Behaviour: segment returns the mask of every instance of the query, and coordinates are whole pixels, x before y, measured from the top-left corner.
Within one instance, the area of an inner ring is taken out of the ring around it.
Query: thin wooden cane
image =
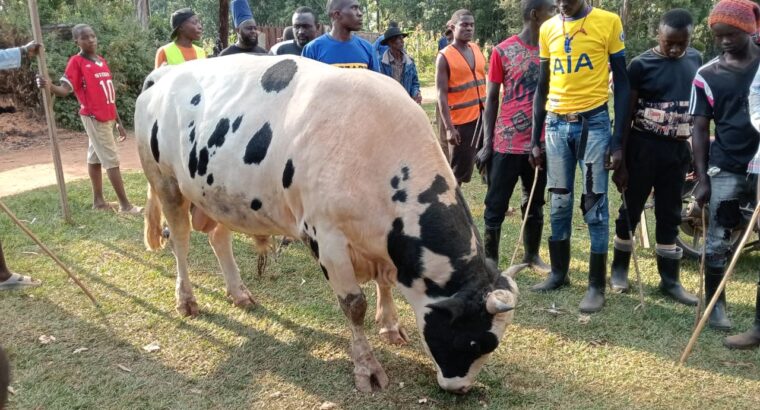
[[[71,215],[67,197],[65,182],[57,136],[57,131],[52,103],[52,95],[46,88],[41,89],[43,104],[47,122],[48,132],[51,143],[51,150],[60,199],[61,210],[63,218],[67,223],[72,223]],[[28,0],[28,5],[34,40],[41,45],[43,41],[37,5],[37,0]],[[46,81],[50,81],[48,74],[44,48],[41,48],[38,53],[38,66],[40,73]]]
[[[624,190],[621,195],[624,209],[625,207],[626,214],[626,221],[628,225],[628,229],[629,237],[631,241],[631,252],[634,264],[634,268],[635,270],[640,303],[638,307],[640,306],[643,311],[646,308],[639,266],[638,262],[638,258],[636,252],[636,240],[634,234],[635,230],[632,226],[629,210],[626,199]]]
[[[706,223],[705,208],[703,207],[701,211],[702,235],[702,251],[700,264],[698,298],[698,303],[696,308],[695,327],[698,325],[704,305],[704,276],[705,272],[706,250]]]
[[[83,283],[69,270],[59,258],[55,255],[26,227],[4,203],[0,200],[0,207],[18,227],[30,237],[42,250],[55,261],[82,290],[91,301],[97,306],[97,302],[93,296]]]
[[[707,307],[682,354],[679,362],[679,366],[684,365],[690,354],[713,309],[732,274],[741,253],[754,228],[760,213],[760,203],[758,203],[751,217],[750,222],[734,252],[730,263],[713,297]]]
[[[534,177],[531,189],[529,196],[527,205],[520,229],[518,241],[516,245],[510,262],[510,266],[514,265],[515,258],[520,248],[523,241],[524,232],[529,215],[537,184],[539,176],[540,168],[536,166],[534,172]]]

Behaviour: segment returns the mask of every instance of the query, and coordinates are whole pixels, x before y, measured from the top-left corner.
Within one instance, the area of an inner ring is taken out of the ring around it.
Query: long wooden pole
[[[730,263],[725,273],[723,278],[710,302],[707,306],[685,349],[682,354],[679,363],[680,367],[684,364],[688,358],[716,303],[724,289],[733,271],[741,253],[751,233],[752,233],[760,212],[760,203],[758,203],[752,215],[750,222],[734,252]]]
[[[527,220],[530,214],[531,207],[534,197],[536,187],[539,176],[540,168],[535,166],[534,174],[534,178],[529,196],[528,201],[523,220],[521,226],[519,234],[518,242],[515,247],[510,263],[510,267],[514,265],[515,258],[519,250],[522,243]]]
[[[68,223],[72,223],[70,211],[67,196],[62,164],[57,137],[57,131],[52,103],[52,97],[49,91],[45,88],[41,88],[43,102],[48,128],[48,132],[51,142],[51,148],[57,182],[59,190],[62,215],[64,220]],[[34,40],[39,44],[43,44],[41,28],[40,24],[37,4],[37,0],[28,0],[29,13],[33,31]],[[49,84],[50,81],[47,68],[44,47],[39,49],[38,58],[38,64],[40,73]]]
[[[83,283],[67,268],[65,264],[34,235],[13,213],[1,200],[0,202],[0,209],[6,213],[12,221],[36,243],[46,254],[52,258],[83,291],[90,300],[97,306],[97,302],[93,296]]]

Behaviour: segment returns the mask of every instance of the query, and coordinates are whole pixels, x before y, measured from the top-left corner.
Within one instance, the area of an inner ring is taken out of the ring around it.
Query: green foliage
[[[79,23],[91,24],[98,37],[98,51],[107,61],[114,78],[117,96],[117,106],[120,116],[128,127],[132,124],[135,100],[139,94],[143,80],[152,68],[156,47],[153,34],[138,27],[134,15],[134,10],[131,2],[109,2],[108,7],[104,7],[102,1],[90,0],[79,0],[75,2],[48,0],[39,3],[42,26],[61,24],[72,26]],[[55,81],[62,76],[69,58],[78,52],[78,48],[73,41],[69,29],[64,29],[43,34],[50,78]],[[73,95],[66,98],[58,98],[55,103],[56,119],[59,126],[76,129],[83,129],[78,115],[79,105]],[[29,21],[25,2],[14,2],[9,4],[6,14],[0,15],[0,23],[4,29],[28,33]],[[16,91],[23,95],[23,101],[38,101],[40,95],[30,80],[28,86],[18,87]]]

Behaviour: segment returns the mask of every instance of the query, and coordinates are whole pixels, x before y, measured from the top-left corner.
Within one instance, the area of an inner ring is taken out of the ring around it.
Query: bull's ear
[[[451,315],[451,320],[453,321],[462,315],[464,311],[464,305],[463,301],[456,297],[449,297],[449,298],[433,304],[428,305],[431,309],[437,311]]]
[[[495,315],[495,314],[508,312],[514,309],[514,304],[507,301],[513,299],[508,297],[506,290],[499,289],[488,293],[486,297],[486,310],[491,314]]]

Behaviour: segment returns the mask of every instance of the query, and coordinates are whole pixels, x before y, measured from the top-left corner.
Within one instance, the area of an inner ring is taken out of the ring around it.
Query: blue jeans
[[[601,254],[608,252],[609,232],[609,217],[607,193],[608,187],[608,172],[604,166],[611,137],[609,113],[605,110],[586,119],[588,130],[585,145],[582,136],[583,122],[567,122],[557,118],[549,112],[546,122],[546,142],[548,189],[551,194],[551,216],[552,240],[556,241],[569,239],[571,237],[576,164],[580,166],[584,180],[581,201],[581,209],[588,227],[591,241],[591,252]]]
[[[708,172],[711,184],[711,195],[709,205],[709,222],[706,241],[706,264],[712,267],[725,267],[731,248],[731,239],[733,230],[741,226],[743,217],[739,207],[748,202],[752,204],[755,181],[745,174],[737,174],[721,170],[716,167],[711,167]]]

